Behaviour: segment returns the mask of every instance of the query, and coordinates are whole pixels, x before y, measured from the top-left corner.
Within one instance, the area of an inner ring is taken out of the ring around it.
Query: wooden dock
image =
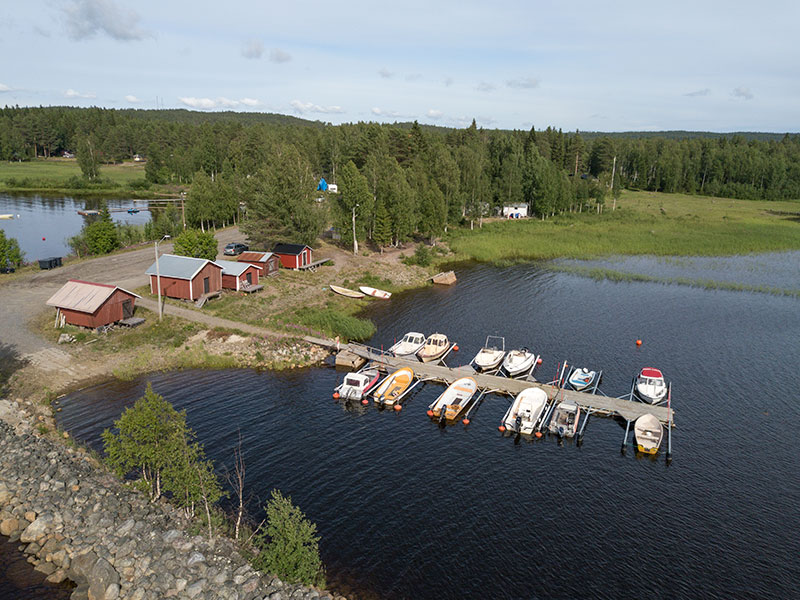
[[[391,371],[404,367],[411,367],[419,379],[438,381],[448,385],[461,377],[472,376],[476,381],[479,389],[491,393],[515,396],[526,388],[537,387],[545,391],[550,399],[558,397],[560,401],[570,401],[580,406],[583,411],[600,416],[619,416],[630,422],[645,414],[653,414],[663,424],[667,425],[670,421],[669,409],[665,406],[652,405],[640,402],[576,391],[528,380],[515,379],[494,375],[478,373],[470,366],[451,368],[441,365],[426,363],[413,359],[399,358],[363,345],[351,343],[347,345],[342,345],[342,350],[370,361],[383,370]],[[674,409],[672,415],[672,425],[674,428]]]

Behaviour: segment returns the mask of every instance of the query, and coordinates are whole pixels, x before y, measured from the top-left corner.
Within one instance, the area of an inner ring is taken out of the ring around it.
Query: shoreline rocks
[[[82,450],[60,445],[23,427],[19,433],[7,422],[0,420],[0,533],[18,543],[36,570],[46,574],[48,581],[58,583],[68,579],[78,584],[70,596],[75,600],[158,600],[165,598],[204,600],[289,600],[335,599],[331,594],[303,586],[286,584],[277,578],[256,572],[240,554],[232,540],[222,537],[209,539],[188,534],[191,524],[181,513],[166,502],[149,503],[141,494],[125,486],[101,467]]]

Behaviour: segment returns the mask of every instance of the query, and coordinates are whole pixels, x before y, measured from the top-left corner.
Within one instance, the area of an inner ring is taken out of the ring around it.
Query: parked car
[[[249,250],[248,244],[240,243],[230,243],[225,246],[223,253],[225,255],[238,255],[244,252]]]

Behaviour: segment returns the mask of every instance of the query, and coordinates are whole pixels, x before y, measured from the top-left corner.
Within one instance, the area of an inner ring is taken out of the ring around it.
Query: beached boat
[[[367,286],[359,286],[359,290],[365,295],[381,299],[389,299],[393,295],[389,292],[371,287]]]
[[[413,355],[420,351],[425,344],[426,339],[424,334],[416,332],[409,332],[404,335],[402,339],[389,348],[389,352],[393,353],[396,357]]]
[[[336,387],[334,391],[341,400],[361,400],[375,386],[379,379],[380,375],[378,370],[374,368],[370,368],[355,372],[347,373],[342,384]]]
[[[7,220],[13,219],[13,214],[0,214],[0,219]]]
[[[440,359],[447,353],[450,348],[450,343],[446,335],[439,333],[434,333],[426,340],[425,345],[416,353],[421,361],[426,363],[436,361]]]
[[[555,408],[548,427],[550,432],[556,434],[561,437],[572,437],[575,435],[580,417],[580,407],[571,402],[562,401]]]
[[[433,276],[432,279],[433,283],[441,285],[452,285],[456,283],[456,277],[454,271],[450,271],[446,272],[441,272]]]
[[[340,295],[351,298],[364,298],[365,296],[362,292],[353,290],[346,288],[334,285],[329,285],[330,289],[334,292]]]
[[[503,361],[503,368],[509,376],[513,377],[529,372],[537,357],[525,347],[515,350],[509,351],[506,355]]]
[[[651,414],[646,414],[641,416],[635,421],[634,428],[634,433],[638,451],[643,453],[654,454],[658,451],[663,437],[663,429],[661,424],[657,418]]]
[[[536,425],[541,417],[547,403],[548,399],[546,392],[540,388],[532,387],[526,389],[519,393],[505,415],[502,424],[506,430],[524,434],[532,434]]]
[[[504,341],[504,337],[494,336],[487,336],[484,346],[473,359],[473,363],[478,371],[490,371],[496,369],[500,364],[505,356]]]
[[[477,381],[471,377],[464,377],[453,382],[429,407],[429,416],[440,420],[443,418],[450,422],[455,421],[459,416],[467,407],[477,389]]]
[[[661,371],[655,368],[646,367],[642,369],[636,380],[635,387],[636,394],[643,400],[652,404],[658,403],[664,399],[667,393],[668,389]]]
[[[373,393],[374,400],[381,405],[394,405],[406,392],[412,384],[414,377],[414,370],[408,367],[403,367],[387,376],[378,386]]]
[[[596,371],[591,371],[585,368],[575,368],[570,374],[567,380],[570,386],[577,391],[581,391],[593,384],[597,375]]]

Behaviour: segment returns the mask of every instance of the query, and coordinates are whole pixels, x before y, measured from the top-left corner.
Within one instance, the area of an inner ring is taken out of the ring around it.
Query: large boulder
[[[107,560],[99,558],[92,567],[88,577],[89,589],[88,594],[90,600],[107,600],[107,591],[110,592],[108,600],[114,597],[113,593],[116,588],[117,596],[119,591],[118,586],[114,588],[119,582],[119,574]]]
[[[44,513],[37,518],[21,533],[20,540],[23,543],[28,543],[36,541],[42,538],[47,532],[54,521],[54,516],[49,513]]]

